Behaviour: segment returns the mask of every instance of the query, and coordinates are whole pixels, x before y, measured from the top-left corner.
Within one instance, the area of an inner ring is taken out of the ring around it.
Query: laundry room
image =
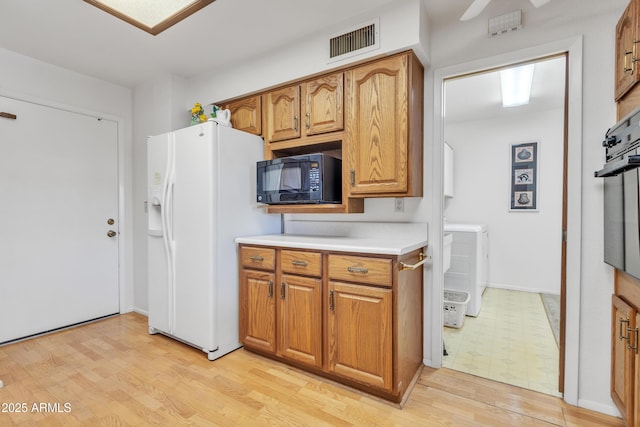
[[[546,58],[522,65],[446,81],[445,149],[445,169],[452,184],[446,185],[444,234],[452,237],[450,265],[444,276],[445,302],[445,366],[530,388],[554,393],[557,389],[558,373],[558,338],[557,325],[561,290],[563,187],[564,72],[565,58],[561,56],[550,59]],[[529,73],[530,99],[512,107],[504,106],[499,96],[508,90],[503,86],[512,72]],[[467,95],[474,90],[482,90],[473,97]],[[527,351],[533,341],[536,352]]]

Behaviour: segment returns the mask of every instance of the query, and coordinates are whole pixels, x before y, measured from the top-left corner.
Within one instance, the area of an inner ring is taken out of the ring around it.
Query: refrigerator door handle
[[[163,233],[163,240],[166,258],[168,284],[167,289],[169,305],[168,310],[168,326],[170,334],[175,332],[175,249],[173,230],[173,206],[175,175],[175,169],[173,164],[175,151],[174,141],[170,139],[167,154],[167,162],[165,172],[165,179],[163,186],[161,217]]]

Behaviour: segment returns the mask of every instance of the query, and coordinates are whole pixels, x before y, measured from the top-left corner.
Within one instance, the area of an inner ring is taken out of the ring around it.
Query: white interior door
[[[0,111],[14,114],[16,119],[0,117],[0,343],[119,312],[118,253],[118,215],[117,122],[7,98],[0,96]],[[108,237],[109,231],[116,231],[115,235]]]

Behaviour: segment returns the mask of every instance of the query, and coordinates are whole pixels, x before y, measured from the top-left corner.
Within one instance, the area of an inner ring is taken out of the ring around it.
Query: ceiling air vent
[[[356,28],[345,33],[333,36],[329,41],[329,57],[328,62],[333,62],[364,53],[379,48],[379,19],[376,20],[360,25]]]

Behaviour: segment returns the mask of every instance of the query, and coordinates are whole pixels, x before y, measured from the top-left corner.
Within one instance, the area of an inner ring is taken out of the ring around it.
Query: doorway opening
[[[453,237],[450,268],[444,274],[445,308],[448,294],[461,302],[453,307],[467,312],[457,324],[448,323],[446,314],[443,334],[445,353],[442,366],[553,395],[562,395],[564,372],[564,305],[566,261],[566,236],[567,164],[567,54],[559,54],[443,79],[443,114],[444,174],[443,231]],[[524,65],[533,65],[530,101],[515,107],[503,107],[500,73],[504,70],[518,68]],[[474,239],[472,229],[485,231]],[[453,154],[450,162],[448,152]]]

